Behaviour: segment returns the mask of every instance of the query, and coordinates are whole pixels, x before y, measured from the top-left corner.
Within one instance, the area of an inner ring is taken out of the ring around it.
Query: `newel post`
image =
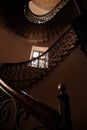
[[[59,113],[61,117],[62,121],[61,127],[63,128],[61,129],[68,130],[72,130],[71,116],[70,110],[69,99],[69,95],[65,92],[66,88],[63,84],[59,84],[58,87],[58,92],[59,92],[57,96],[59,101]]]

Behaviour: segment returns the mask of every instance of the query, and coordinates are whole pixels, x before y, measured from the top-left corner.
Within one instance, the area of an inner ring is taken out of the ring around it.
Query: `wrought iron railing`
[[[63,8],[62,7],[66,5],[69,0],[61,0],[51,11],[44,15],[38,16],[40,15],[34,15],[36,14],[32,13],[28,6],[28,3],[25,4],[24,9],[24,14],[28,20],[34,23],[41,24],[41,23],[45,23],[53,18],[58,12],[59,11]]]
[[[13,89],[13,88],[9,86],[1,79],[0,80],[0,89],[3,91],[9,95],[7,99],[6,94],[4,96],[6,98],[2,98],[2,102],[0,104],[0,126],[1,130],[8,128],[8,130],[24,130],[24,127],[22,126],[24,122],[27,122],[27,129],[31,130],[38,129],[36,130],[43,128],[53,130],[71,130],[72,128],[71,121],[71,117],[69,103],[69,97],[65,91],[65,86],[60,84],[58,86],[58,91],[59,107],[59,111],[56,110],[40,102],[33,97],[32,97],[26,93],[21,91],[16,88]],[[41,123],[39,126],[34,126],[36,127],[29,128],[29,119],[30,115],[31,115]],[[3,96],[3,92],[2,93]],[[26,123],[25,124],[26,126]]]
[[[70,53],[70,50],[76,46],[76,43],[78,39],[76,34],[72,27],[55,43],[55,44],[48,49],[45,53],[39,57],[38,58],[23,62],[19,63],[10,63],[2,64],[0,67],[0,78],[4,80],[5,82],[14,87],[16,87],[22,89],[26,89],[26,90],[32,86],[32,84],[37,82],[38,80],[43,79],[43,77],[47,75],[49,71],[51,71],[58,63],[64,59],[64,56]],[[39,59],[44,56],[43,55],[47,55],[48,52],[48,67],[44,68],[41,67],[41,66],[38,68],[32,67],[32,61],[35,61],[36,59],[40,60]]]

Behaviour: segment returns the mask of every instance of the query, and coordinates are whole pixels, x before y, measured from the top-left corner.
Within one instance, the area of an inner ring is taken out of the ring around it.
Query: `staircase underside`
[[[75,44],[78,39],[76,34],[71,24],[71,20],[76,17],[77,17],[78,13],[73,10],[73,7],[71,3],[70,2],[62,8],[50,21],[43,24],[36,24],[31,22],[25,18],[23,14],[20,15],[20,11],[17,13],[18,10],[16,10],[16,14],[13,10],[11,12],[9,7],[9,9],[6,7],[0,9],[4,12],[2,13],[1,11],[0,23],[2,28],[7,29],[9,33],[13,32],[14,34],[19,36],[23,38],[27,41],[30,46],[30,51],[32,48],[32,46],[48,47],[49,48],[43,55],[49,54],[48,61],[48,68],[34,68],[28,65],[33,61],[26,60],[25,62],[11,63],[13,62],[5,63],[5,60],[4,63],[3,62],[0,68],[0,78],[4,80],[8,85],[22,89],[24,85],[26,90],[29,89],[32,84],[35,83],[41,79],[48,74],[48,72],[52,70],[52,68],[56,66],[58,62],[59,62],[63,59],[65,55],[69,54],[70,50],[74,47],[75,47]],[[39,60],[42,57],[38,57]],[[8,9],[7,11],[6,13],[6,9]],[[17,57],[16,53],[15,56],[16,57]],[[2,48],[3,50],[5,49],[3,48]]]
[[[70,54],[70,50],[76,46],[76,43],[78,39],[76,34],[75,33],[75,32],[72,27],[56,42],[55,43],[46,53],[44,53],[45,56],[48,52],[49,55],[48,60],[48,67],[46,68],[36,68],[29,66],[32,65],[32,61],[28,61],[19,63],[9,63],[5,64],[7,63],[1,65],[0,70],[0,78],[4,80],[9,85],[13,87],[16,87],[20,89],[25,89],[26,92],[32,85],[33,84],[38,82],[36,81],[42,80],[47,74],[48,76],[48,72],[52,71],[52,70],[59,62],[63,60],[65,55]],[[41,56],[38,59],[38,61],[41,57]],[[34,59],[33,60],[34,62]]]

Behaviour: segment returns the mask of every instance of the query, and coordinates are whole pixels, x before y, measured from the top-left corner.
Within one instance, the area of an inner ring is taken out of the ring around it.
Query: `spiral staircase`
[[[76,9],[75,5],[74,7],[73,5],[73,1],[62,0],[61,2],[59,1],[58,1],[57,6],[53,8],[50,12],[45,15],[48,15],[49,16],[53,14],[54,17],[52,18],[48,21],[44,23],[39,23],[31,21],[23,15],[25,15],[24,9],[27,2],[28,3],[27,1],[18,1],[20,2],[14,1],[14,7],[12,1],[9,0],[3,8],[3,1],[2,3],[2,7],[1,9],[3,10],[1,14],[2,18],[4,22],[2,28],[7,28],[8,32],[14,32],[15,35],[18,35],[26,40],[30,45],[30,49],[32,49],[32,46],[43,47],[48,47],[48,50],[46,51],[40,56],[36,58],[26,61],[19,63],[2,63],[0,67],[0,78],[2,79],[8,84],[14,87],[21,88],[19,89],[24,89],[26,92],[32,85],[32,84],[37,82],[45,76],[47,76],[49,71],[51,71],[60,61],[64,59],[64,56],[70,53],[70,50],[76,46],[76,41],[77,43],[78,38],[75,32],[71,23],[72,19],[73,19],[79,15],[78,11],[74,13],[74,11],[72,10],[73,8]],[[43,58],[42,57],[47,55],[48,53],[48,67],[32,67],[32,61],[35,62],[37,58],[38,62],[39,61]],[[67,11],[70,9],[70,13],[69,12],[67,16]],[[56,11],[57,9],[56,15],[54,9],[57,8]],[[43,15],[40,17],[48,17],[44,15]],[[32,1],[38,3],[38,0],[36,1]],[[57,3],[57,0],[55,0],[54,4],[56,1]],[[11,9],[9,6],[11,5]],[[41,1],[44,2],[44,1],[45,0]],[[9,4],[10,2],[12,3],[10,4]],[[33,17],[33,16],[34,15],[30,16]],[[19,9],[20,6],[20,11]]]
[[[35,130],[42,129],[47,130],[47,128],[51,130],[58,130],[56,129],[65,130],[71,130],[71,120],[68,103],[68,96],[65,92],[65,88],[63,86],[62,90],[60,85],[59,88],[59,93],[58,98],[60,102],[61,111],[57,111],[41,103],[29,95],[28,92],[35,83],[39,82],[45,78],[49,73],[51,71],[69,54],[70,54],[71,50],[77,46],[78,38],[78,37],[72,25],[72,20],[76,18],[79,14],[78,10],[74,4],[73,0],[53,0],[55,1],[51,0],[49,5],[47,0],[47,5],[45,0],[39,1],[41,0],[32,0],[33,3],[47,11],[48,12],[43,15],[37,15],[32,13],[28,6],[30,1],[26,0],[18,0],[20,1],[15,0],[11,1],[11,0],[5,2],[5,3],[1,0],[0,11],[0,26],[8,31],[9,35],[12,31],[17,37],[17,35],[21,37],[27,41],[30,46],[30,50],[32,50],[33,45],[34,46],[43,48],[45,47],[49,48],[46,51],[42,52],[42,54],[37,57],[32,58],[28,60],[15,63],[10,62],[8,63],[4,62],[0,64],[0,119],[1,129],[6,128],[10,130],[24,130],[25,124],[29,125],[28,123],[32,122],[32,120],[30,120],[30,114],[40,121],[41,122],[34,122],[27,127],[26,128],[30,130]],[[32,63],[36,63],[38,61],[39,65],[35,66],[34,67]],[[41,62],[43,58],[44,56],[45,58],[45,64]],[[25,123],[24,127],[22,129],[22,123]],[[7,123],[11,121],[10,125]],[[10,117],[10,121],[8,120],[9,118],[7,117]],[[40,125],[38,127],[37,124],[38,124]],[[21,108],[21,104],[23,105]],[[34,127],[33,125],[37,126]],[[12,108],[13,112],[11,110]],[[31,51],[30,53],[31,56]]]

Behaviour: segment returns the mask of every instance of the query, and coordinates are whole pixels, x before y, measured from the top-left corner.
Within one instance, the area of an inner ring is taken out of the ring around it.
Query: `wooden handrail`
[[[39,121],[45,125],[48,129],[53,130],[59,130],[60,128],[61,120],[59,114],[59,112],[55,110],[52,108],[51,108],[44,104],[39,102],[39,101],[35,99],[29,95],[26,95],[28,94],[21,91],[16,88],[14,88],[14,89],[9,86],[1,79],[0,80],[0,88],[12,97],[16,99],[25,109],[26,110]]]

